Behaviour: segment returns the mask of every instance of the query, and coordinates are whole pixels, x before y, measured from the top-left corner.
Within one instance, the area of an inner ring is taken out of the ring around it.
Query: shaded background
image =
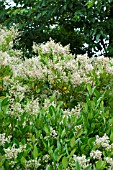
[[[50,37],[57,42],[61,42],[62,46],[70,44],[70,48],[72,53],[76,55],[79,54],[83,54],[87,52],[89,57],[99,54],[111,57],[113,56],[113,0],[97,0],[99,1],[93,0],[88,0],[90,1],[84,0],[18,0],[2,0],[0,3],[0,24],[9,28],[17,24],[18,28],[21,33],[20,39],[18,45],[16,42],[14,48],[18,49],[22,49],[23,53],[28,57],[31,57],[32,53],[32,48],[33,42],[42,43],[48,41]]]

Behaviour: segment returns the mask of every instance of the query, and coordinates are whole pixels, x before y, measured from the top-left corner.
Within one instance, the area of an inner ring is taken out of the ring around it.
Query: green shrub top
[[[25,58],[23,59],[21,51],[13,50],[13,40],[17,35],[19,33],[15,33],[14,29],[10,30],[1,29],[0,34],[0,125],[0,169],[5,170],[13,169],[32,170],[37,169],[54,170],[58,169],[59,170],[92,170],[113,169],[113,103],[113,59],[108,58],[103,56],[88,58],[87,54],[75,56],[70,53],[69,46],[63,47],[60,43],[56,43],[51,39],[45,44],[36,45],[35,43],[32,47],[36,54],[29,59]]]

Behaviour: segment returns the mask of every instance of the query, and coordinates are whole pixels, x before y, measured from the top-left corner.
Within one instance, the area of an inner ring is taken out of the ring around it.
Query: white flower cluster
[[[77,115],[76,116],[78,119],[78,115],[79,116],[81,111],[81,107],[79,103],[76,107],[75,105],[75,108],[70,109],[72,110],[67,109],[63,110],[64,116],[65,118],[66,115],[71,116]]]
[[[45,140],[47,140],[52,137],[56,139],[58,135],[56,131],[56,130],[53,129],[53,127],[50,127],[50,134],[49,135],[44,137]]]
[[[24,108],[24,112],[25,110],[28,114],[33,115],[37,115],[38,114],[40,109],[39,104],[39,99],[38,98],[34,100],[33,99],[30,101],[28,101]]]
[[[5,66],[9,64],[10,58],[9,54],[6,52],[4,52],[0,51],[0,66]]]
[[[90,154],[90,156],[94,159],[101,159],[102,153],[101,151],[97,150],[94,151],[93,149]]]
[[[23,151],[26,147],[26,145],[20,145],[20,147],[18,148],[15,147],[15,145],[14,143],[12,147],[8,147],[7,149],[4,148],[6,159],[10,160],[11,159],[16,159],[18,155],[18,153],[24,152]]]
[[[0,29],[0,42],[2,45],[4,41],[4,37],[6,33],[6,30],[4,29]]]
[[[17,75],[21,76],[26,79],[27,77],[36,78],[40,80],[40,79],[44,79],[45,78],[44,74],[46,71],[46,67],[44,68],[43,64],[39,61],[39,57],[33,57],[29,59],[25,59],[25,61],[21,61],[23,62],[19,64],[16,72]]]
[[[95,58],[95,62],[96,64],[100,64],[100,63],[104,65],[105,65],[111,60],[107,57],[101,56],[99,56]]]
[[[54,162],[52,162],[52,167],[58,169],[59,163],[54,164],[56,163]]]
[[[18,66],[20,65],[21,66],[22,59],[18,57],[14,56],[11,56],[9,60],[8,65],[10,65],[10,69],[11,68],[13,73],[13,77],[14,77],[18,76],[19,68]],[[21,67],[20,68],[21,70]]]
[[[9,52],[6,52],[0,51],[0,68],[1,66],[5,66],[9,65],[13,72],[13,77],[19,76],[18,75],[19,70],[18,65],[21,65],[22,60],[18,57],[16,57],[16,51],[14,52],[15,54],[15,56],[11,56],[7,53]],[[20,68],[21,70],[21,67]]]
[[[53,136],[51,137],[56,138],[58,134],[57,133],[51,126],[50,128],[50,136]]]
[[[55,79],[59,79],[62,82],[68,83],[68,81],[71,81],[74,85],[79,84],[85,81],[85,82],[89,82],[90,80],[88,77],[87,79],[86,72],[89,71],[82,68],[83,67],[79,68],[78,63],[78,56],[76,60],[75,60],[74,56],[72,56],[67,48],[68,47],[63,47],[59,44],[57,44],[53,41],[52,40],[44,44],[43,44],[39,47],[42,48],[42,52],[44,48],[48,48],[48,51],[52,51],[49,49],[51,49],[56,52],[54,53],[58,56],[54,56],[53,60],[50,58],[48,58],[48,60],[46,64],[43,63],[41,59],[41,56],[35,57],[30,58],[32,59],[25,59],[25,61],[19,60],[18,58],[18,64],[17,62],[17,58],[15,58],[15,62],[13,57],[12,56],[9,63],[13,71],[13,77],[20,76],[26,79],[30,77],[35,78],[39,80],[44,80],[45,82],[47,79],[50,84],[53,84]],[[91,66],[90,62],[91,62],[89,58],[87,60]],[[89,65],[87,65],[88,70],[89,69]],[[52,47],[51,45],[52,43]],[[63,58],[62,56],[63,54]]]
[[[56,107],[56,105],[55,101],[52,101],[51,103],[50,99],[46,98],[48,99],[45,99],[43,105],[44,105],[43,108],[47,110],[51,105],[54,107]]]
[[[37,50],[41,49],[44,54],[46,59],[46,53],[52,52],[51,56],[47,58],[47,62],[43,63],[42,60],[42,56],[37,56],[33,57],[30,59],[25,59],[25,61],[15,57],[11,57],[6,53],[2,53],[3,57],[2,65],[6,64],[4,65],[10,64],[10,66],[13,72],[13,78],[19,76],[25,79],[33,78],[37,80],[42,81],[44,85],[44,83],[48,82],[48,90],[51,94],[52,92],[51,90],[54,86],[54,88],[59,94],[59,95],[63,92],[64,94],[69,93],[70,87],[67,85],[72,84],[70,85],[74,87],[84,82],[92,84],[92,81],[90,77],[87,77],[87,73],[90,72],[96,67],[98,68],[96,73],[99,74],[101,73],[100,64],[98,67],[98,63],[104,63],[102,64],[106,66],[106,71],[108,70],[107,67],[111,68],[110,64],[108,63],[113,63],[113,61],[106,58],[101,57],[99,58],[88,58],[87,54],[83,55],[78,55],[76,59],[75,60],[75,56],[72,56],[69,52],[69,46],[63,47],[60,45],[62,44],[56,43],[52,40],[51,40],[46,43],[39,46],[35,44],[33,46],[34,49]],[[23,87],[19,87],[18,82],[14,85],[14,88],[17,86],[18,90],[17,88],[16,95],[20,98],[21,101],[24,97],[24,90],[26,90],[26,88],[24,89]],[[12,83],[8,79],[8,81],[4,78],[4,85],[5,87]],[[44,99],[49,95],[45,93],[45,91],[44,90],[44,94],[39,98]],[[72,113],[76,112],[74,111],[76,110],[72,109]],[[79,115],[79,111],[78,109],[78,114],[76,111],[77,116]],[[15,94],[16,89],[14,89],[14,93]],[[53,56],[53,59],[50,57]]]
[[[103,137],[99,137],[97,134],[96,139],[94,143],[95,146],[101,149],[103,148],[105,153],[106,149],[108,154],[109,151],[111,155],[113,147],[113,144],[110,145],[109,142],[110,144],[110,140],[106,133],[105,133]],[[99,159],[104,159],[109,166],[108,170],[112,170],[113,168],[113,158],[109,157],[105,157],[103,154],[103,152],[97,149],[98,150],[92,150],[90,153],[90,157],[96,160],[96,159],[101,160]]]
[[[76,131],[79,131],[82,127],[82,125],[79,125],[75,126]]]
[[[7,112],[10,116],[14,116],[19,118],[20,116],[18,115],[24,112],[24,110],[22,108],[21,104],[18,102],[14,102],[14,101],[12,98],[10,101],[10,107],[8,111]]]
[[[26,85],[24,85],[17,80],[16,81],[12,78],[13,79],[9,79],[9,77],[5,77],[3,78],[4,84],[3,85],[3,89],[6,90],[8,89],[9,91],[9,95],[7,95],[8,98],[12,100],[12,98],[15,99],[15,100],[20,102],[25,96],[25,93],[28,93],[30,90],[28,86]]]
[[[106,134],[106,132],[103,137],[99,137],[97,134],[96,138],[95,143],[99,148],[101,146],[106,149],[111,150],[109,149],[113,148],[113,144],[110,145],[109,142],[110,144],[110,139],[109,138]]]
[[[107,164],[108,163],[110,165],[108,169],[108,170],[112,170],[113,168],[113,158],[107,157],[104,158]]]
[[[81,167],[81,168],[85,169],[86,167],[90,165],[90,162],[89,164],[90,160],[85,158],[87,157],[85,155],[81,156],[79,156],[73,155],[73,158],[75,162],[78,161]]]
[[[33,50],[36,52],[40,51],[38,50],[41,49],[41,51],[43,54],[47,54],[51,52],[53,56],[55,54],[59,56],[60,55],[70,54],[69,53],[70,49],[69,51],[69,45],[68,45],[64,47],[59,43],[55,43],[54,40],[53,41],[50,37],[50,41],[46,42],[46,44],[44,44],[38,45],[34,43],[33,46]]]
[[[36,159],[32,159],[28,161],[26,159],[25,164],[25,169],[27,170],[34,169],[34,170],[38,168],[41,164],[40,165],[40,160],[41,159],[37,160],[37,157]]]
[[[50,159],[50,156],[47,154],[42,157],[43,162],[48,163]]]
[[[40,55],[37,58],[36,56],[31,58],[32,59],[25,59],[25,61],[18,59],[20,58],[15,57],[11,57],[6,53],[1,54],[5,57],[2,57],[1,58],[2,62],[0,62],[4,65],[9,64],[13,71],[13,75],[14,77],[18,76],[22,76],[24,78],[30,77],[40,79],[46,80],[48,79],[49,84],[53,84],[55,79],[60,79],[61,82],[64,82],[68,84],[68,81],[71,81],[73,85],[77,85],[83,83],[81,82],[85,82],[92,83],[90,79],[85,75],[89,72],[92,71],[95,67],[96,65],[97,69],[97,74],[100,74],[101,71],[100,66],[100,62],[102,66],[102,69],[104,69],[110,73],[112,74],[113,66],[113,60],[106,57],[96,57],[88,58],[87,54],[83,55],[78,55],[76,59],[75,60],[75,56],[72,56],[69,51],[69,46],[62,47],[64,46],[60,45],[62,44],[56,43],[52,40],[51,40],[47,42],[47,43],[39,45],[34,44],[33,47],[34,50],[37,51],[40,49],[44,55],[52,53],[51,54],[50,58],[49,56],[46,63],[43,63],[41,59],[42,59]],[[53,59],[51,59],[51,56],[53,56]],[[14,29],[12,32],[14,33]]]
[[[8,31],[5,27],[1,29],[0,27],[0,47],[2,47],[1,51],[2,49],[3,51],[5,46],[5,49],[11,49],[13,46],[13,41],[18,35],[18,34],[17,30],[13,27],[9,30]]]
[[[113,61],[112,57],[111,59],[107,57],[101,56],[96,57],[94,58],[94,62],[97,68],[98,72],[99,75],[100,73],[101,72],[99,71],[104,70],[108,73],[113,74]]]
[[[4,146],[4,145],[7,141],[9,144],[12,136],[11,135],[7,137],[6,138],[5,133],[1,134],[0,135],[0,146]]]
[[[15,168],[14,167],[16,163],[16,162],[12,160],[8,163],[11,165],[11,168]]]

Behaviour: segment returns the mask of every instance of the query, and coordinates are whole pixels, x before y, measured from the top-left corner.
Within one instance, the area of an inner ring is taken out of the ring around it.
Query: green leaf
[[[21,164],[24,165],[25,165],[26,160],[23,156],[21,159]]]
[[[60,154],[62,155],[58,156],[57,161],[58,163],[60,159],[61,159],[64,154]]]
[[[109,121],[110,122],[108,123],[113,125],[113,119],[112,117]]]
[[[47,11],[42,11],[42,16],[44,16],[45,15]]]
[[[70,146],[73,148],[75,145],[75,138],[73,137],[70,141]]]
[[[50,133],[50,131],[48,126],[44,125],[44,130],[48,136]]]
[[[63,129],[61,134],[61,138],[63,138],[66,134],[66,129]]]
[[[96,170],[100,170],[104,169],[106,164],[105,161],[99,160],[96,162]]]
[[[70,157],[73,156],[76,150],[76,148],[75,148],[71,151],[70,156]]]
[[[84,169],[85,170],[91,170],[93,169],[89,166]]]
[[[113,132],[111,132],[110,139],[111,142],[113,142]]]
[[[92,89],[90,85],[91,84],[87,84],[87,90],[88,90],[90,97],[92,94]]]
[[[9,106],[9,103],[8,98],[6,98],[2,100],[0,104],[1,105],[0,108],[1,106],[0,111],[2,111],[6,112]]]
[[[1,102],[2,107],[8,105],[9,101],[8,103],[8,98],[5,98],[2,102],[2,104]]]
[[[64,11],[65,9],[66,11],[67,5],[64,5],[63,9],[64,7]]]
[[[81,170],[81,169],[80,165],[78,161],[76,161],[76,168],[77,170]]]
[[[34,135],[33,134],[31,141],[32,139],[32,141],[34,144],[36,140]]]
[[[38,154],[38,150],[35,144],[34,149],[32,153],[32,154],[35,160],[36,157],[37,159]]]
[[[0,164],[0,170],[5,170],[3,166],[1,166],[1,164]],[[0,162],[1,163],[1,162]]]
[[[83,133],[83,129],[80,129],[76,137],[77,138],[79,138]]]
[[[87,2],[86,4],[88,8],[88,9],[92,7],[94,4],[94,2],[92,1]]]
[[[98,42],[100,38],[100,36],[102,35],[98,34],[96,36],[96,41]]]
[[[84,103],[84,110],[87,114],[88,110],[88,104],[86,103]]]
[[[40,89],[38,87],[36,90],[36,93],[40,93]]]
[[[50,99],[50,102],[53,102],[55,100],[56,96],[57,95],[53,94]]]
[[[46,170],[53,170],[51,166],[49,165],[47,165]]]
[[[55,114],[55,108],[51,105],[49,108],[49,112],[51,115],[52,116],[56,115]]]
[[[92,119],[93,118],[93,114],[90,110],[88,114],[88,119]]]
[[[68,158],[64,156],[62,159],[62,164],[64,168],[67,168],[68,166]]]
[[[99,98],[100,96],[99,90],[98,92],[95,88],[94,92],[94,96],[95,94],[96,98]]]
[[[94,129],[96,125],[95,123],[91,123],[91,128]]]
[[[50,147],[46,146],[45,145],[45,149],[47,147],[48,151],[49,154],[52,159],[54,159],[54,155],[53,157],[54,154],[53,149],[53,145]]]
[[[93,138],[89,138],[87,144],[88,142],[89,147],[92,148],[93,148],[94,143],[95,139],[95,137]]]

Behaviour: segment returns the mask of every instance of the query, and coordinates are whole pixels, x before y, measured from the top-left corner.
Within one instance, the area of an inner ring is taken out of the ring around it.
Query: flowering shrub
[[[102,57],[93,58],[88,58],[86,54],[82,56],[78,55],[76,59],[69,51],[69,46],[62,47],[62,45],[51,40],[44,44],[39,45],[35,44],[33,46],[36,55],[29,59],[22,59],[22,55],[21,51],[13,50],[13,40],[19,34],[12,29],[12,30],[1,29],[0,34],[0,114],[0,169],[3,170],[15,169],[28,170],[42,169],[49,170],[72,170],[92,170],[113,169],[113,116],[112,112],[113,108],[112,101],[113,103],[113,59]]]

